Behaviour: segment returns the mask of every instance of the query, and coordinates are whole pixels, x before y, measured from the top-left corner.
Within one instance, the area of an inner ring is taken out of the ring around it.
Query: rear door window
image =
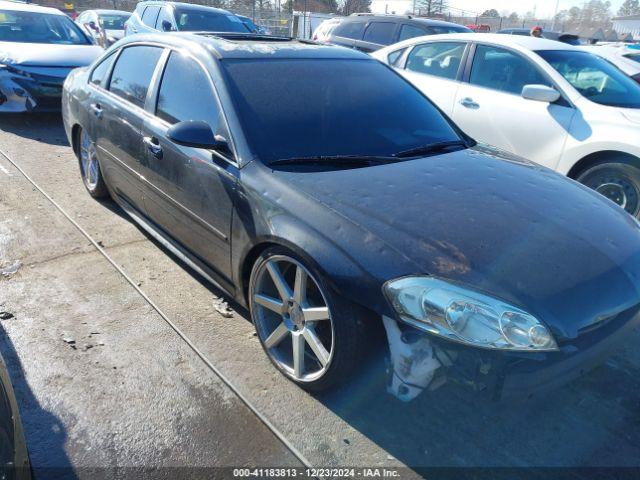
[[[364,33],[365,22],[344,22],[336,27],[334,31],[334,35],[347,38],[358,40],[362,39],[363,31]]]
[[[395,30],[396,30],[396,24],[392,22],[371,22],[366,29],[364,33],[363,41],[374,43],[381,45],[388,45],[393,43]]]
[[[171,124],[189,120],[197,120],[206,121],[211,127],[215,133],[220,123],[219,107],[214,95],[211,84],[206,73],[193,59],[174,51],[170,56],[165,68],[161,82],[156,110],[156,116]]]
[[[432,75],[449,79],[456,79],[466,45],[467,44],[459,42],[435,42],[418,45],[410,52],[407,58],[406,69],[412,71]]]
[[[158,47],[146,46],[135,46],[125,48],[119,57],[112,72],[109,90],[115,94],[139,107],[143,108],[151,79],[163,49]]]
[[[142,16],[142,22],[146,25],[153,28],[154,27],[160,10],[160,6],[148,6],[145,10]]]

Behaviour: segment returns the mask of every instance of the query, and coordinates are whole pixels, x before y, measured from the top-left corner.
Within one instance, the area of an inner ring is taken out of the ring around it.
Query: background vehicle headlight
[[[436,278],[428,277],[408,277],[386,282],[383,291],[402,321],[422,330],[462,343],[484,348],[526,351],[540,351],[557,350],[557,344],[548,329],[533,316],[500,300]]]

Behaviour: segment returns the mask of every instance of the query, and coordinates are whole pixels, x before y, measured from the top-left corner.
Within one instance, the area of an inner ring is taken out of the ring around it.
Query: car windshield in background
[[[624,57],[636,62],[640,63],[640,53],[635,53],[631,54],[625,54]]]
[[[124,30],[124,24],[128,19],[130,15],[101,14],[99,17],[100,23],[104,29],[109,30]]]
[[[178,26],[178,31],[200,31],[223,32],[235,32],[246,33],[250,31],[242,22],[239,18],[234,15],[218,13],[213,11],[209,11],[193,9],[176,9],[175,16]]]
[[[550,50],[536,52],[556,70],[575,88],[585,97],[594,102],[603,105],[628,108],[640,108],[640,86],[633,80],[609,62],[591,53],[576,51],[561,51]]]
[[[60,15],[8,10],[0,10],[0,41],[12,42],[56,44],[89,44],[89,41],[76,25],[66,16]]]
[[[370,60],[262,59],[231,59],[221,61],[228,75],[231,94],[252,149],[265,164],[277,160],[316,157],[358,156],[389,156],[434,143],[461,141],[459,135],[437,109],[413,87],[383,64]]]

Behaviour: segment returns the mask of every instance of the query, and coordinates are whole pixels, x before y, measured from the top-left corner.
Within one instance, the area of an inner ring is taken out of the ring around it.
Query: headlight
[[[533,316],[520,309],[492,297],[431,277],[407,277],[387,282],[383,289],[386,296],[398,314],[401,320],[417,328],[454,341],[483,348],[525,351],[545,351],[558,349],[556,342],[547,328]]]

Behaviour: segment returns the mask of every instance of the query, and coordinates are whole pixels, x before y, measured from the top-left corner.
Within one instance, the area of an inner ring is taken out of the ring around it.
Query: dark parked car
[[[548,31],[542,30],[542,37],[551,40],[559,41],[565,43],[572,45],[581,45],[582,43],[579,36],[574,34],[562,32]],[[524,36],[530,36],[530,29],[522,28],[508,28],[506,29],[502,29],[497,32],[499,34],[504,34]]]
[[[11,383],[10,377],[2,357],[0,355],[0,478],[4,480],[27,480],[31,478],[30,464],[17,402]]]
[[[400,41],[419,36],[451,33],[472,32],[466,27],[453,23],[410,16],[362,14],[358,13],[344,19],[329,33],[323,42],[354,48],[366,52],[373,52],[383,47]]]
[[[531,162],[474,144],[422,94],[389,67],[358,51],[273,37],[179,34],[129,37],[104,54],[92,67],[74,71],[65,84],[63,117],[66,133],[78,159],[84,184],[92,197],[112,196],[133,219],[192,268],[249,309],[261,343],[275,366],[289,378],[308,389],[327,388],[359,367],[362,352],[372,347],[368,335],[384,321],[434,349],[430,361],[444,376],[500,391],[560,383],[595,363],[639,321],[640,225],[625,211],[593,191]]]
[[[125,36],[137,33],[148,33],[178,31],[236,32],[245,33],[250,32],[240,18],[228,11],[216,8],[193,4],[177,2],[157,1],[144,1],[138,3],[133,13],[125,25]]]

